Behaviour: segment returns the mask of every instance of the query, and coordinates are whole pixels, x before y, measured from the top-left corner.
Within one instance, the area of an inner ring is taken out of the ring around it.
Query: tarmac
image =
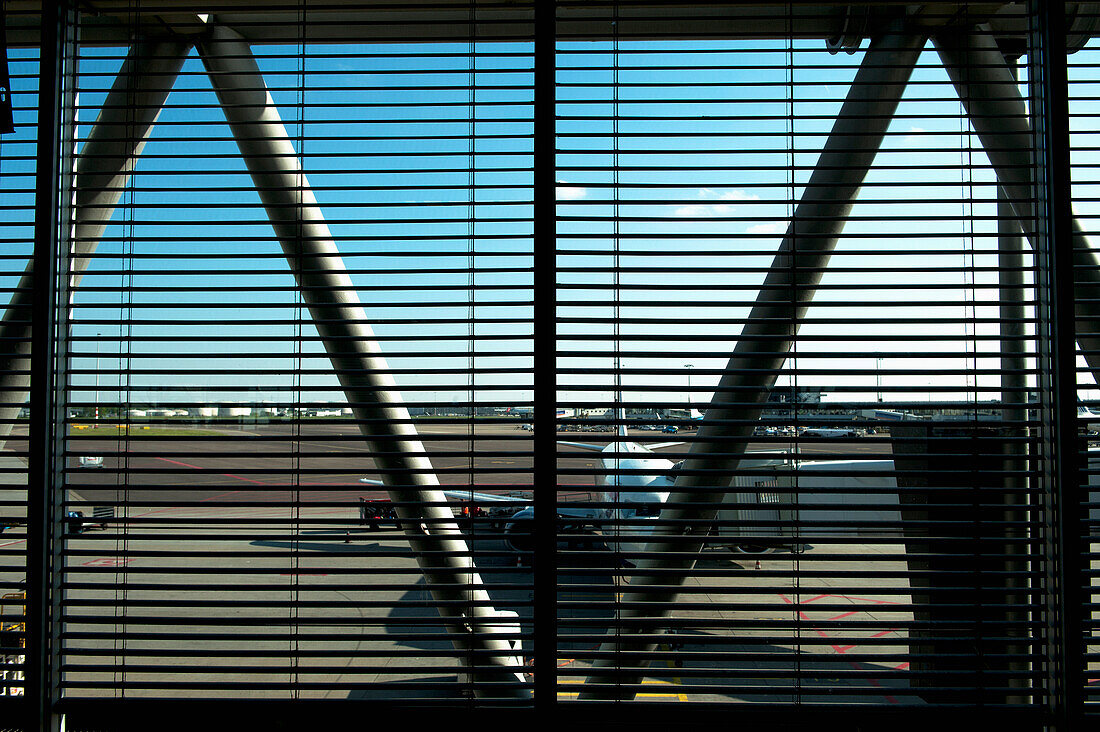
[[[371,467],[366,447],[338,428],[302,437],[268,425],[232,434],[193,440],[80,441],[79,451],[108,453],[103,469],[80,469],[75,449],[69,459],[69,504],[85,511],[99,502],[123,499],[113,522],[64,539],[63,689],[66,697],[399,698],[424,701],[462,694],[463,667],[448,640],[407,542],[392,525],[373,530],[359,522],[357,499],[383,496],[357,482]],[[803,553],[738,554],[723,548],[704,552],[668,625],[678,630],[654,653],[639,701],[709,701],[921,704],[906,663],[913,617],[903,545],[892,540],[809,540]],[[558,545],[559,698],[574,699],[592,664],[593,654],[620,613],[628,573],[597,535],[579,546]],[[470,473],[469,441],[459,436],[429,442],[445,482],[460,486],[472,476],[502,490],[530,483],[530,431],[477,436],[474,472]],[[533,577],[497,533],[477,524],[469,547],[495,608],[519,614],[525,656],[540,652],[532,646]],[[0,580],[10,586],[22,580],[25,534],[17,527],[0,536]],[[0,454],[0,474],[7,485],[26,485],[19,457]],[[596,442],[609,435],[569,433],[561,439]],[[872,457],[880,448],[869,442],[847,448]],[[595,466],[595,453],[579,453],[573,464]],[[419,687],[451,681],[442,692]],[[253,456],[234,457],[246,443]],[[590,486],[577,474],[577,492]],[[842,448],[823,444],[822,455]],[[299,472],[283,472],[295,459]]]

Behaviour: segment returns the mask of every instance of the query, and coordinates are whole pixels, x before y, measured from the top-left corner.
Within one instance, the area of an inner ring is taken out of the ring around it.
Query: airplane
[[[659,413],[654,412],[654,418],[657,425],[656,429],[669,433],[675,433],[683,429],[695,430],[699,428],[697,423],[701,423],[704,418],[704,414],[700,410],[693,408],[689,408],[686,424],[685,422],[681,428],[672,424],[666,423]]]
[[[1085,425],[1085,432],[1089,434],[1096,434],[1100,429],[1100,412],[1090,408],[1080,403],[1077,409],[1077,415],[1078,419],[1084,421]]]
[[[838,428],[807,428],[801,434],[801,436],[808,437],[825,437],[829,438],[838,437],[858,437],[858,433],[854,429]]]
[[[559,440],[560,445],[601,453],[602,472],[600,476],[602,487],[595,502],[557,504],[557,516],[578,530],[588,527],[621,527],[631,540],[624,540],[615,536],[604,536],[609,548],[625,553],[640,552],[674,486],[675,472],[680,463],[661,457],[653,451],[686,444],[682,442],[664,442],[645,445],[626,440],[625,412],[620,410],[617,440],[605,445]],[[486,509],[490,518],[498,518],[503,526],[504,541],[509,548],[521,554],[533,550],[534,505],[532,499],[510,495],[490,494],[468,489],[452,488],[441,491],[448,499]],[[788,463],[774,455],[768,458],[750,461],[741,465],[755,469]],[[852,430],[821,428],[802,433],[828,437],[856,435]],[[361,483],[382,487],[382,481],[361,477]],[[738,542],[730,544],[741,551],[754,552]]]
[[[651,527],[639,526],[638,521],[655,521],[673,486],[673,473],[676,463],[656,455],[653,451],[684,444],[680,442],[667,442],[644,445],[622,439],[627,437],[625,414],[620,412],[617,440],[606,445],[561,441],[557,444],[601,453],[603,489],[592,506],[582,503],[557,505],[557,515],[564,519],[578,519],[577,526],[615,524],[620,521],[629,521],[631,535],[643,535],[651,531]],[[531,499],[459,489],[443,489],[444,495],[453,500],[490,507],[494,504],[507,503],[502,509],[506,515],[518,504],[526,504],[504,518],[504,540],[511,549],[520,553],[533,549],[532,532],[535,508]],[[622,551],[640,551],[644,544],[644,536],[640,542],[613,542]],[[360,482],[383,487],[382,481],[361,477]]]
[[[567,523],[566,531],[595,527],[620,527],[631,539],[625,540],[616,536],[604,536],[609,549],[625,553],[640,552],[674,486],[675,473],[680,463],[661,457],[653,451],[686,444],[682,442],[664,442],[645,445],[626,440],[625,412],[620,409],[616,441],[603,445],[561,440],[558,444],[601,454],[602,471],[600,477],[603,486],[595,501],[558,504],[557,515]],[[533,550],[534,505],[532,499],[511,495],[491,494],[469,489],[453,488],[441,491],[448,499],[486,509],[489,519],[497,519],[503,527],[503,539],[508,547],[519,554]],[[742,465],[756,469],[783,464],[787,460],[770,457],[766,459],[752,460]],[[853,431],[823,428],[815,431],[824,436],[849,436]],[[361,477],[361,483],[383,487],[382,481]],[[740,551],[757,552],[745,546],[733,541],[732,545]]]

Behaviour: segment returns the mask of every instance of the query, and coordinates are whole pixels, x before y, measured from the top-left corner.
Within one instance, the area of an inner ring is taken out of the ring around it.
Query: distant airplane
[[[826,438],[845,437],[858,437],[859,435],[855,430],[846,428],[807,428],[801,434],[801,436],[808,437],[822,437]]]

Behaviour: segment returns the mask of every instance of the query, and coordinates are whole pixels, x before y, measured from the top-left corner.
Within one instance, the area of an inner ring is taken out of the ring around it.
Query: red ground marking
[[[878,600],[867,598],[853,596],[841,595],[825,594],[803,602],[812,602],[816,600],[828,597],[834,597],[848,600],[866,602],[878,604],[899,604],[898,602],[886,600]]]
[[[207,502],[231,496],[240,493],[240,491],[231,491],[213,496],[202,499],[198,502]],[[268,485],[267,483],[227,473],[222,473],[221,475],[250,483],[262,485]],[[196,469],[200,469],[202,467],[161,457],[155,457],[155,459],[181,466]],[[166,507],[140,514],[140,517],[153,515],[175,509],[171,507]]]
[[[221,473],[220,475],[242,481],[260,485],[272,485],[264,481],[257,480],[227,473]],[[199,466],[190,464],[161,457],[157,457],[154,459],[177,465],[194,469],[203,469]]]
[[[828,620],[833,621],[856,614],[857,611],[853,610],[828,618]]]
[[[9,542],[2,544],[0,544],[0,547],[4,547],[11,546],[21,543],[23,543],[27,540],[23,539],[21,540],[17,540]]]
[[[227,497],[241,492],[239,491],[233,491],[201,499],[197,502],[205,502]],[[135,518],[153,515],[175,509],[174,507],[165,507],[163,508],[154,510],[135,516]]]
[[[133,558],[99,558],[82,563],[82,566],[124,566],[133,561]]]
[[[889,704],[898,704],[896,698],[889,694],[884,694],[884,697]],[[881,689],[883,688],[878,679],[874,678],[869,678],[868,681],[874,686]],[[849,665],[854,669],[859,670],[858,664],[849,661]]]
[[[197,502],[206,502],[235,495],[242,491],[230,491],[225,493],[212,496],[200,500]]]
[[[834,597],[846,599],[857,599],[869,602],[880,602],[880,604],[899,604],[888,601],[876,601],[865,598],[853,598],[848,596],[824,594],[815,597],[809,600],[796,603],[799,605],[828,597]],[[855,644],[844,646],[829,644],[838,654],[843,654],[855,647]],[[898,704],[897,699],[889,694],[884,694],[884,699],[891,704]],[[790,605],[797,604],[781,593],[776,593],[784,602]],[[823,631],[815,628],[814,632],[824,639],[831,639],[829,635]],[[867,681],[877,688],[883,688],[878,679],[871,678]],[[808,622],[812,622],[804,612],[798,610],[798,617]],[[860,670],[859,664],[848,660],[849,666],[855,670]],[[853,611],[829,619],[833,620],[853,614],[859,611]],[[871,637],[875,637],[894,631],[890,629]],[[901,669],[899,665],[896,669]]]

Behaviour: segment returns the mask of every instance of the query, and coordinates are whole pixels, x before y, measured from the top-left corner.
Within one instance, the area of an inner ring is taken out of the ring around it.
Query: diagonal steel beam
[[[154,124],[191,48],[192,43],[173,39],[141,42],[131,47],[94,124],[77,158],[75,169],[75,188],[71,259],[71,288],[77,286],[122,195]],[[0,444],[8,437],[19,412],[27,398],[30,382],[31,321],[33,293],[33,261],[28,263],[0,323]]]
[[[661,559],[640,559],[624,595],[616,637],[605,642],[579,697],[590,700],[632,700],[643,677],[640,670],[617,671],[622,666],[641,669],[648,663],[645,654],[657,648],[652,636],[662,631],[652,621],[666,616],[698,558],[705,537],[762,410],[762,400],[777,378],[856,198],[881,144],[927,38],[919,35],[896,33],[874,39],[862,62],[799,203],[680,472],[645,553],[663,554]]]
[[[1035,188],[1031,151],[1034,147],[1033,133],[1024,99],[1014,75],[991,33],[978,27],[966,32],[932,36],[933,43],[967,113],[969,119],[995,172],[1006,201],[1034,248]],[[1074,216],[1072,247],[1075,279],[1074,288],[1076,339],[1095,381],[1100,385],[1100,262],[1078,220]]]
[[[469,548],[439,487],[438,479],[402,400],[342,259],[248,43],[230,28],[215,26],[196,45],[243,158],[360,429],[372,449],[374,459],[440,613],[469,669],[479,697],[525,697],[521,663],[507,640],[500,637],[502,624],[473,562]]]

